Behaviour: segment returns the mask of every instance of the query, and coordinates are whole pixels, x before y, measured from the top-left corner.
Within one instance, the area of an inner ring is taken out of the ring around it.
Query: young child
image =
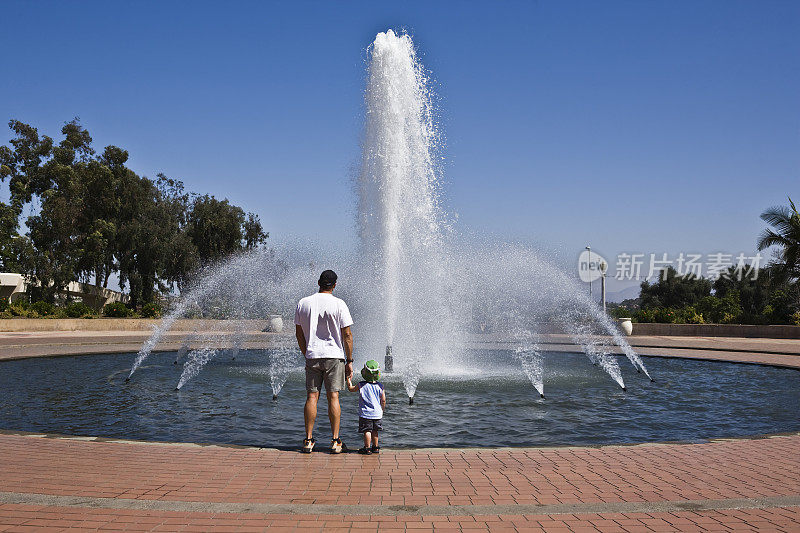
[[[380,453],[379,438],[379,433],[382,429],[382,417],[386,402],[384,386],[380,381],[380,370],[377,362],[369,359],[360,372],[365,381],[361,381],[358,385],[353,385],[350,377],[347,381],[349,392],[359,391],[360,395],[359,404],[359,432],[363,434],[364,444],[358,453],[367,454]]]

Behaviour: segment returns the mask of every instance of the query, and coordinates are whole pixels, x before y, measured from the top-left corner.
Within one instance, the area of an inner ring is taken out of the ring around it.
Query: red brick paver
[[[207,531],[212,530],[235,531],[292,531],[299,529],[306,531],[334,531],[338,530],[377,531],[493,531],[567,532],[592,531],[612,533],[662,531],[667,532],[716,531],[797,531],[797,525],[800,521],[800,507],[719,510],[692,512],[631,513],[505,516],[367,516],[224,513],[181,512],[93,509],[6,504],[0,506],[0,531],[43,531],[51,528],[55,531],[71,528],[130,531]]]
[[[755,530],[800,531],[800,434],[755,440],[730,440],[705,443],[569,448],[387,451],[378,456],[303,454],[266,449],[123,442],[108,442],[0,434],[0,492],[8,497],[37,495],[86,498],[67,505],[0,504],[0,531],[21,531],[44,526],[117,529],[180,530],[224,529],[261,531],[264,527],[370,529],[484,529],[620,531]],[[622,512],[610,508],[623,503],[649,505],[746,500],[752,503],[717,509]],[[289,514],[269,511],[247,512],[246,505],[300,505]],[[216,508],[204,513],[194,508],[199,504],[240,506],[225,513]],[[539,514],[534,505],[566,506],[562,511]],[[117,504],[160,505],[159,509],[117,508]],[[769,498],[796,498],[791,504],[769,505]],[[589,512],[587,506],[596,504],[598,511]]]

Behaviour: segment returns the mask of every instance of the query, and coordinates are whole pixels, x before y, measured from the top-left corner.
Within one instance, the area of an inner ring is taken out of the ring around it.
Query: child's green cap
[[[365,364],[361,371],[361,374],[364,379],[369,382],[375,382],[379,381],[380,377],[380,372],[378,363],[374,360],[368,360]]]

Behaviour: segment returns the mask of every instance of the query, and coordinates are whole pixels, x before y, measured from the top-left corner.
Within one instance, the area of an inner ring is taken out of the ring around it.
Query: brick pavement
[[[800,434],[750,440],[723,440],[697,444],[657,444],[601,447],[390,451],[377,456],[310,454],[255,448],[146,443],[0,434],[0,531],[27,531],[40,526],[169,531],[229,530],[246,531],[270,528],[398,530],[471,529],[550,531],[716,531],[743,530],[800,531]]]

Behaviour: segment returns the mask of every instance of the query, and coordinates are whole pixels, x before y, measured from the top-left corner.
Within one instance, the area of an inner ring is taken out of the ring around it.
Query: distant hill
[[[618,291],[608,292],[606,295],[607,302],[619,303],[625,300],[638,298],[640,294],[640,289],[639,285],[635,285]]]

